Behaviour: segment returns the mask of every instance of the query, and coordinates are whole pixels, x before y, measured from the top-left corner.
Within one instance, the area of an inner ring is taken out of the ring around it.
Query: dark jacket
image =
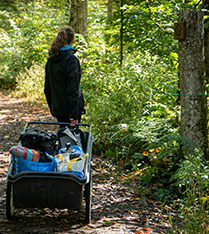
[[[51,114],[56,117],[67,117],[75,119],[79,119],[84,112],[84,101],[82,93],[80,88],[81,70],[80,63],[78,59],[74,54],[76,50],[72,49],[65,51],[60,51],[58,56],[50,57],[46,63],[45,72],[45,84],[44,91],[46,98],[48,104],[50,109]]]

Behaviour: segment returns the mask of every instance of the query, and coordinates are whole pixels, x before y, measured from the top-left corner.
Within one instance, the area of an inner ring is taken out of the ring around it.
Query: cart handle
[[[72,125],[85,126],[90,127],[90,125],[89,124],[77,123],[62,122],[46,122],[42,121],[44,122],[40,121],[31,121],[27,123],[28,125],[31,124],[44,124],[48,125],[46,124],[53,125],[68,125],[68,126]]]
[[[89,124],[77,123],[61,122],[52,122],[36,121],[30,121],[29,123],[28,121],[24,129],[25,129],[29,126],[27,125],[34,124],[38,124],[53,125],[58,125],[73,126],[71,125],[76,126],[74,125],[79,126],[89,127],[91,132],[91,126]]]

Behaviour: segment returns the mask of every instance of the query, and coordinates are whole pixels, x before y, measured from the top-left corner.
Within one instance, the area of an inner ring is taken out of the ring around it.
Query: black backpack
[[[47,152],[48,154],[53,155],[56,149],[57,136],[53,134],[49,135],[49,134],[42,130],[34,129],[26,129],[24,133],[20,135],[19,140],[21,143],[21,145],[30,149],[34,149],[39,151],[43,153]]]

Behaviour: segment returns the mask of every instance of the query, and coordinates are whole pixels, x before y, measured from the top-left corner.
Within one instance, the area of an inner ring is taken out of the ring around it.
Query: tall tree
[[[88,16],[88,0],[71,0],[70,14],[70,18],[69,22],[70,26],[74,29],[76,33],[83,34],[87,34]]]
[[[108,23],[111,23],[113,11],[113,0],[108,0],[107,7],[107,13]]]
[[[124,25],[124,21],[123,6],[123,0],[121,0],[120,13],[121,11],[121,20],[120,35],[120,65],[122,68],[123,58],[123,37],[124,31],[123,33],[124,28],[123,30]]]
[[[205,21],[205,30],[204,39],[205,55],[205,70],[206,78],[206,82],[209,83],[209,19],[208,17]],[[207,10],[209,13],[209,0],[204,0],[203,3],[203,8]]]
[[[194,146],[202,149],[206,153],[208,141],[207,136],[207,100],[205,95],[204,70],[204,21],[203,19],[204,13],[199,11],[184,11],[180,13],[179,22],[185,22],[185,26],[186,38],[183,40],[179,40],[179,81],[181,94],[180,98],[181,110],[181,132],[184,137],[188,139]]]

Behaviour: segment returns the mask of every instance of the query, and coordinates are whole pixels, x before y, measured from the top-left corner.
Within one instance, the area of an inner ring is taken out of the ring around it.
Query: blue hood
[[[66,45],[62,47],[61,46],[60,51],[66,51],[71,49],[75,50],[72,46],[68,45]]]

